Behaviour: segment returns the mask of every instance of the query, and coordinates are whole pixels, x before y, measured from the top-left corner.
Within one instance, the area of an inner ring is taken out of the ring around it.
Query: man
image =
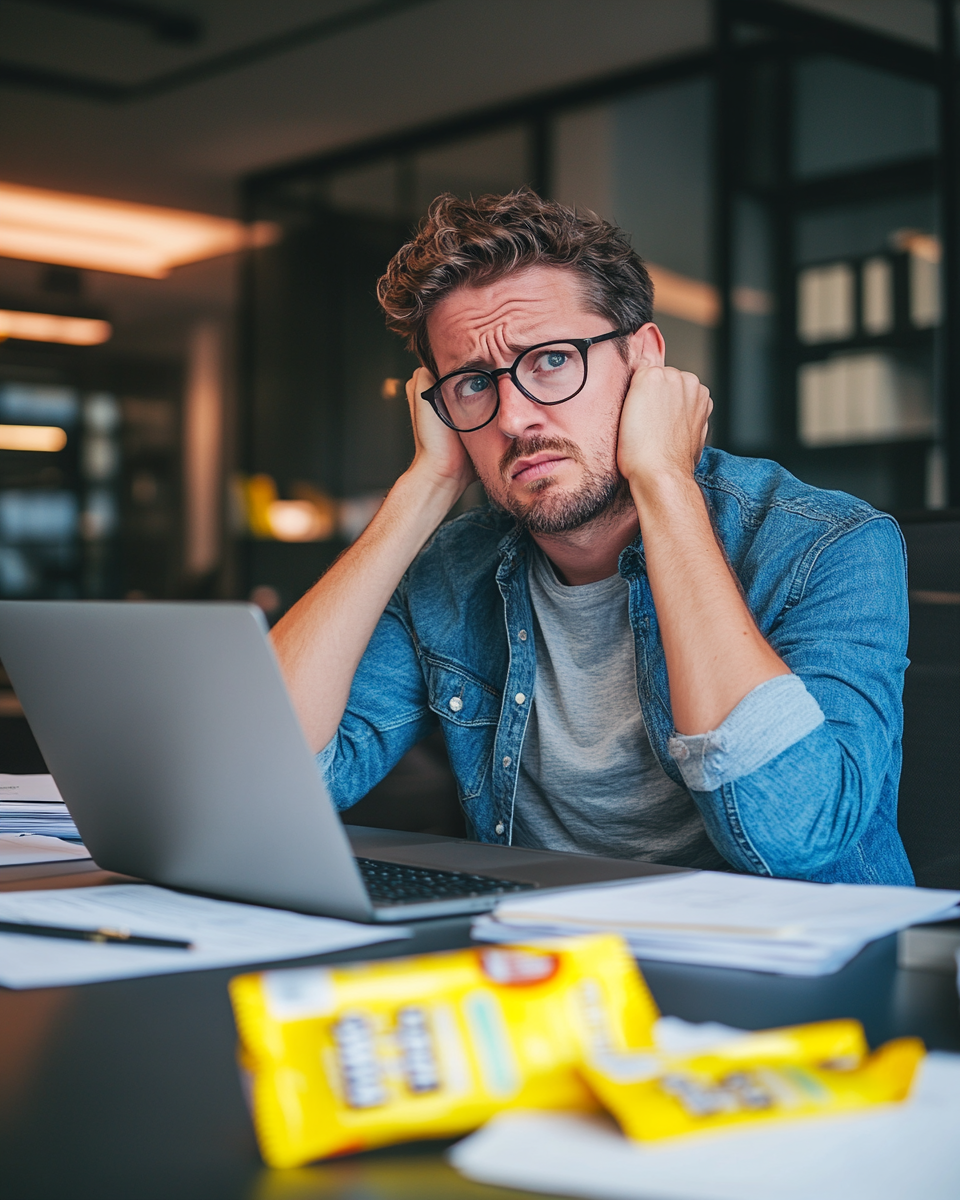
[[[417,452],[366,532],[276,627],[273,639],[293,700],[336,804],[347,809],[440,721],[470,833],[480,840],[824,881],[911,883],[913,877],[896,828],[906,619],[905,558],[894,521],[852,497],[807,487],[772,462],[737,458],[704,446],[712,401],[696,377],[664,366],[664,339],[651,321],[652,289],[648,275],[621,230],[525,191],[471,202],[441,196],[379,284],[389,326],[406,337],[422,363],[407,387]],[[491,503],[437,529],[468,484],[479,476]]]

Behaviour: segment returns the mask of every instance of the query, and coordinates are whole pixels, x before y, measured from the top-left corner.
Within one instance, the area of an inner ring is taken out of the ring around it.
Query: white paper
[[[51,774],[18,774],[0,773],[0,800],[35,801],[45,801],[62,803],[62,798]]]
[[[82,844],[65,841],[57,837],[33,834],[7,834],[0,834],[0,866],[23,865],[59,862],[77,859],[90,859],[90,854]]]
[[[0,893],[0,919],[84,928],[122,928],[136,934],[191,941],[196,948],[187,950],[96,943],[0,933],[0,984],[13,988],[57,986],[241,965],[314,955],[410,936],[408,929],[367,925],[184,894],[149,885],[131,884],[83,888]]]
[[[884,1106],[866,1113],[801,1120],[755,1129],[682,1137],[644,1145],[626,1140],[608,1120],[573,1115],[520,1112],[503,1114],[449,1151],[452,1164],[469,1178],[497,1186],[602,1200],[942,1200],[956,1200],[960,1193],[960,1056],[936,1053],[926,1057],[911,1098],[906,1104]]]
[[[474,923],[474,936],[481,940],[502,941],[605,929],[623,934],[637,957],[801,975],[820,975],[838,970],[869,942],[918,922],[954,915],[960,892],[874,885],[822,884],[704,871],[609,886],[511,898],[500,902],[493,914]]]

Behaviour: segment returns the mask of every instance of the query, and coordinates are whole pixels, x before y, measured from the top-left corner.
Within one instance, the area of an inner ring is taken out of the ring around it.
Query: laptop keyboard
[[[388,904],[421,903],[432,900],[478,897],[491,894],[504,894],[531,890],[535,885],[498,879],[486,876],[411,866],[358,857],[356,860],[373,903]]]

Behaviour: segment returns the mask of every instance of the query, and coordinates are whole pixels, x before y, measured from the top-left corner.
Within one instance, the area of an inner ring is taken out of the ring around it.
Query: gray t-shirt
[[[707,836],[703,822],[689,792],[668,778],[650,746],[638,700],[635,647],[628,611],[628,584],[619,574],[589,585],[561,585],[546,557],[537,548],[531,556],[529,576],[537,660],[535,692],[521,752],[513,822],[512,844],[682,865],[722,868],[725,864]]]

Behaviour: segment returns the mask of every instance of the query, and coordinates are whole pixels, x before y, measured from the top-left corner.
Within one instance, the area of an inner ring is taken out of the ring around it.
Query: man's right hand
[[[455,499],[459,498],[465,488],[476,479],[476,474],[458,433],[446,425],[421,394],[435,384],[435,380],[428,368],[418,367],[406,385],[406,391],[416,449],[411,471],[419,477],[431,477],[437,483],[452,484],[458,489]]]

